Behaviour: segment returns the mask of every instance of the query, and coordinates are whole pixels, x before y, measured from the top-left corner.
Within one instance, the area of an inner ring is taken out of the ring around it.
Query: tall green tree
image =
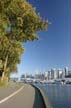
[[[15,68],[16,70],[16,66],[18,62],[19,64],[21,54],[23,53],[23,49],[22,42],[33,41],[34,39],[38,39],[38,37],[36,33],[41,30],[46,30],[48,21],[42,20],[39,14],[36,14],[36,12],[34,8],[33,8],[31,4],[30,4],[25,0],[0,0],[0,61],[1,59],[3,64],[3,68],[2,81],[4,78],[4,74],[5,76],[6,71],[10,72],[14,70]]]

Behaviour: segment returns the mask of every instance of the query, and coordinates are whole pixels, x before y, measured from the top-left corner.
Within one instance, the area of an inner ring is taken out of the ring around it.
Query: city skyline
[[[23,44],[23,45],[25,48],[25,52],[22,56],[21,58],[21,62],[18,66],[18,70],[19,74],[17,75],[25,74],[23,73],[29,72],[33,74],[34,74],[36,70],[44,70],[52,68],[62,68],[67,66],[68,67],[71,69],[71,38],[71,29],[70,31],[71,25],[70,26],[71,19],[71,12],[70,14],[71,6],[70,8],[71,1],[69,0],[54,0],[56,1],[49,0],[43,1],[45,0],[28,0],[36,9],[37,13],[39,12],[42,19],[48,19],[52,24],[48,26],[48,31],[41,31],[38,33],[37,33],[39,36],[40,37],[38,41],[28,42]]]
[[[29,71],[24,73],[20,74],[20,77],[18,73],[14,73],[10,75],[12,76],[9,77],[14,77],[19,78],[23,75],[25,75],[26,77],[26,75],[30,76],[41,75],[45,75],[45,77],[48,73],[48,75],[52,74],[51,75],[57,77],[58,74],[62,74],[64,77],[69,75],[70,74],[71,76],[71,69],[70,68],[66,66],[67,67],[61,68],[53,68],[42,70],[36,70],[34,73],[34,74],[30,72]],[[53,74],[54,74],[55,75],[53,75]]]
[[[69,77],[71,80],[71,70],[68,69],[68,67],[63,68],[65,69],[56,69],[54,68],[48,71],[35,73],[35,75],[29,74],[31,73],[26,73],[22,75],[21,75],[20,79],[23,80],[26,78],[30,80],[32,79],[33,80],[34,79],[43,81],[46,80],[44,81],[53,80],[62,80],[60,79],[65,80],[63,79],[69,80]]]

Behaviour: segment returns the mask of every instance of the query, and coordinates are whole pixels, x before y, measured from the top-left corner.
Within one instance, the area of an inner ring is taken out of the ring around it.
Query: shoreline
[[[35,90],[37,90],[38,91],[40,96],[41,96],[43,104],[44,104],[44,108],[53,108],[51,104],[43,91],[43,90],[36,86],[32,84],[30,85],[33,86]]]
[[[3,100],[1,99],[5,100],[4,98],[11,97],[9,95],[12,95],[12,93],[19,89],[21,86],[22,84],[24,86],[23,90],[21,92],[14,96],[13,97],[11,96],[12,98],[16,98],[12,104],[13,106],[15,104],[16,106],[16,102],[18,105],[17,100],[19,100],[19,98],[21,99],[22,97],[23,100],[22,106],[24,106],[24,108],[52,108],[52,107],[47,98],[42,90],[34,85],[30,84],[26,84],[22,83],[20,84],[12,84],[10,87],[8,86],[4,88],[0,89],[0,100]],[[22,104],[21,103],[22,100],[18,102],[20,103],[18,104]],[[11,99],[8,100],[6,99],[8,101],[10,102]],[[4,105],[6,103],[5,101]],[[27,100],[27,104],[26,102]],[[16,107],[15,105],[14,107]],[[31,106],[33,107],[30,107]]]

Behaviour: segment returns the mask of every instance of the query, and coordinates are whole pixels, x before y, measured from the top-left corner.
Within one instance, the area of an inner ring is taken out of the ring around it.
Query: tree
[[[6,38],[2,39],[1,44],[0,45],[1,47],[0,47],[0,51],[1,53],[0,53],[0,59],[1,59],[1,61],[2,61],[3,65],[4,68],[2,69],[3,70],[3,74],[2,74],[2,81],[4,77],[4,75],[6,73],[7,76],[9,76],[10,72],[12,72],[12,71],[17,71],[17,67],[16,64],[20,63],[20,57],[24,50],[22,47],[22,46],[20,42],[14,42],[14,43],[12,41],[8,43],[8,40],[6,40],[6,41],[4,40]],[[10,40],[9,40],[10,41]],[[6,72],[5,72],[6,71]]]
[[[38,35],[37,37],[36,33],[41,30],[46,30],[48,21],[42,21],[40,15],[36,13],[35,9],[33,8],[31,4],[30,4],[25,0],[0,0],[0,59],[2,60],[3,64],[3,68],[2,81],[4,78],[4,76],[7,70],[8,73],[8,71],[10,72],[17,68],[16,67],[17,63],[19,63],[21,54],[23,53],[23,49],[22,42],[33,41],[34,39],[38,39]]]

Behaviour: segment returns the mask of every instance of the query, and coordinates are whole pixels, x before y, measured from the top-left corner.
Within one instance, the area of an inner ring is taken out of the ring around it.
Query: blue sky
[[[42,31],[38,33],[38,34],[40,38],[38,41],[28,42],[24,44],[25,49],[25,53],[23,54],[21,58],[21,62],[18,66],[18,69],[19,75],[26,73],[30,73],[34,74],[36,71],[40,71],[42,72],[52,68],[64,68],[65,66],[69,66],[67,67],[71,68],[71,29],[71,0],[28,0],[36,9],[37,13],[39,12],[43,20],[44,19],[48,19],[48,20],[53,23],[48,27],[48,31]]]

